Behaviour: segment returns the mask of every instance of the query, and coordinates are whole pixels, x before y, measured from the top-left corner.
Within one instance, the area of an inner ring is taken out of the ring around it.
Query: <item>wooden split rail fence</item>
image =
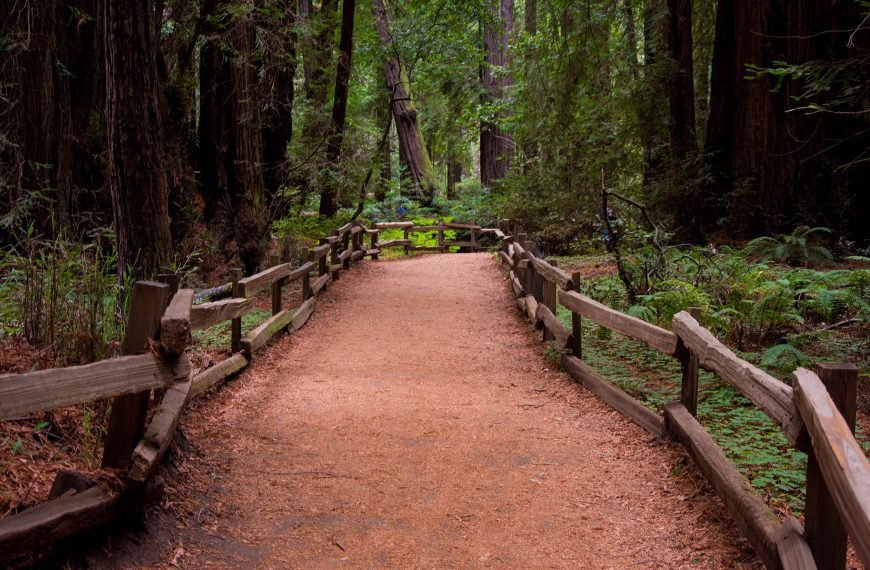
[[[219,298],[231,290],[231,297],[194,304],[195,291],[179,288],[176,275],[161,276],[160,282],[135,282],[121,357],[90,364],[0,377],[0,422],[32,413],[109,398],[113,399],[101,466],[118,476],[112,482],[92,480],[88,475],[65,470],[58,473],[48,501],[0,520],[0,565],[46,549],[53,544],[137,511],[160,493],[160,481],[153,477],[172,440],[182,411],[189,402],[247,367],[258,350],[280,331],[292,332],[302,327],[314,312],[319,294],[346,269],[367,256],[376,260],[383,247],[404,247],[406,252],[425,248],[414,247],[408,235],[413,232],[438,231],[438,252],[453,245],[478,250],[477,237],[482,228],[473,224],[440,223],[436,226],[414,226],[412,222],[374,223],[370,229],[355,221],[338,228],[317,246],[303,251],[299,267],[273,261],[272,267],[246,278],[236,269],[231,286],[209,289]],[[230,320],[232,356],[194,375],[185,351],[191,340],[191,332]],[[273,316],[242,337],[242,317],[255,309],[254,297],[268,287],[271,291]],[[293,281],[301,281],[302,303],[293,309],[282,307],[282,289]],[[406,239],[378,242],[381,229],[403,228]],[[470,242],[444,240],[445,229],[469,230]],[[147,423],[152,393],[159,402]],[[365,236],[370,237],[370,247],[365,248]]]
[[[676,314],[670,331],[607,307],[576,291],[581,282],[580,274],[571,274],[531,254],[521,229],[504,219],[494,234],[503,241],[499,256],[509,272],[509,279],[519,307],[531,323],[543,329],[543,339],[563,348],[562,365],[568,374],[630,420],[657,437],[668,435],[682,444],[721,499],[767,568],[845,568],[848,535],[863,563],[870,568],[870,465],[855,437],[857,367],[849,364],[820,364],[815,372],[800,368],[793,374],[791,387],[734,354],[698,323],[699,313],[692,309]],[[794,447],[808,454],[805,525],[790,517],[783,525],[696,418],[699,367],[717,374],[773,419]],[[663,416],[655,413],[608,381],[583,361],[582,332],[583,318],[636,340],[678,360],[682,368],[681,400],[665,405]],[[556,317],[558,303],[571,311],[572,326],[569,330]]]
[[[510,283],[520,308],[549,341],[566,351],[561,361],[568,374],[654,436],[670,435],[684,445],[766,565],[771,568],[844,568],[847,534],[864,563],[870,566],[870,467],[854,437],[856,368],[847,366],[820,365],[816,373],[800,368],[794,374],[792,388],[737,357],[698,323],[691,311],[677,314],[669,331],[609,308],[575,291],[581,279],[533,255],[521,230],[510,234],[511,224],[504,220],[499,229],[485,229],[473,224],[440,223],[436,226],[416,226],[411,222],[379,223],[368,229],[359,223],[348,223],[304,253],[302,265],[278,264],[251,277],[234,276],[230,298],[194,305],[194,291],[179,288],[176,276],[164,276],[163,282],[135,283],[121,357],[88,365],[0,377],[0,420],[15,419],[20,415],[113,397],[102,465],[120,474],[114,484],[94,481],[83,474],[60,471],[47,502],[0,520],[0,564],[31,553],[137,510],[160,493],[160,482],[153,476],[168,448],[186,403],[248,366],[255,352],[278,332],[299,330],[313,313],[318,295],[345,269],[367,256],[376,259],[384,247],[446,251],[452,245],[474,251],[482,248],[477,238],[487,234],[501,241],[500,257],[509,270]],[[699,366],[718,374],[777,422],[792,444],[809,454],[805,527],[792,517],[782,525],[695,418]],[[584,318],[640,341],[680,361],[683,372],[681,399],[666,406],[661,417],[604,379],[582,360],[582,323]],[[230,320],[232,357],[195,375],[184,353],[192,331]],[[253,296],[271,287],[273,316],[242,338],[241,317],[254,309]],[[282,308],[282,288],[295,279],[302,282],[302,304],[292,310]],[[438,232],[437,247],[415,247],[409,235],[414,232]],[[572,326],[568,330],[556,317],[558,303],[572,311]],[[378,242],[381,229],[403,229],[404,239]],[[469,230],[470,241],[444,240],[446,229]],[[153,390],[161,400],[146,427],[147,413]],[[370,248],[364,247],[364,236],[370,237]]]

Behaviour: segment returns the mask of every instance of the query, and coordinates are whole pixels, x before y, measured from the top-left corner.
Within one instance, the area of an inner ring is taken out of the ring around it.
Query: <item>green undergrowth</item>
[[[194,342],[204,349],[211,350],[222,348],[229,348],[231,343],[231,321],[226,321],[201,330],[193,331]],[[271,317],[270,312],[257,308],[242,316],[242,336],[244,336]]]
[[[715,375],[701,370],[699,378],[698,418],[727,456],[771,505],[785,512],[800,513],[803,509],[805,487],[806,455],[791,448],[780,428],[761,411]],[[665,403],[680,399],[681,371],[678,361],[640,343],[584,319],[582,341],[584,360],[603,376],[647,407],[661,414]],[[559,305],[558,316],[561,322],[570,328],[571,316],[568,310]],[[870,447],[870,438],[859,430],[858,438],[866,450]],[[741,357],[747,357],[759,364],[760,355],[741,353]],[[608,295],[606,289],[603,295],[597,295],[600,301]]]
[[[423,247],[436,247],[438,244],[438,231],[429,231],[427,232],[410,232],[409,238],[414,246]],[[400,229],[386,229],[379,232],[378,241],[383,242],[393,240],[404,239],[404,230]],[[404,256],[404,248],[400,247],[391,247],[383,250],[379,256],[383,259],[390,259]],[[415,218],[407,221],[411,221],[417,226],[433,226],[438,224],[438,219],[428,218]],[[449,229],[444,229],[444,240],[456,240],[459,233],[457,230]],[[460,249],[454,246],[447,248],[447,251],[455,252]],[[445,217],[441,220],[446,223],[452,221],[453,217]]]

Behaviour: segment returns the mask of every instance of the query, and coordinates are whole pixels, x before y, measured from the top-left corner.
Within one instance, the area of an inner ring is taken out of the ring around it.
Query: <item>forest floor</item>
[[[91,568],[148,567],[257,567],[261,568],[408,567],[561,567],[716,568],[760,565],[721,504],[676,446],[654,439],[574,383],[546,358],[538,337],[521,318],[497,262],[488,254],[422,256],[364,264],[344,275],[319,300],[316,314],[302,330],[274,342],[237,380],[195,403],[182,419],[179,439],[163,469],[167,490],[163,503],[148,511],[144,528],[119,534],[75,561]]]

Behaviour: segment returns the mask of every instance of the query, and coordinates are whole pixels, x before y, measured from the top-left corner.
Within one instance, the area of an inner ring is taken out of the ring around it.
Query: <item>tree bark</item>
[[[533,35],[537,33],[537,0],[525,0],[525,9],[524,13],[525,17],[525,30],[528,34]]]
[[[261,119],[260,119],[256,79],[251,60],[255,47],[255,28],[248,15],[236,18],[228,34],[230,44],[235,52],[229,63],[229,75],[232,92],[226,109],[229,113],[228,121],[230,128],[229,157],[225,162],[229,170],[228,179],[228,190],[233,210],[234,226],[232,234],[242,263],[247,273],[252,274],[258,269],[265,246],[267,222],[263,197]]]
[[[497,104],[504,95],[505,90],[513,83],[509,74],[503,74],[497,78],[493,72],[494,67],[507,67],[510,62],[508,50],[508,38],[513,26],[513,0],[495,0],[490,6],[498,23],[484,26],[484,40],[485,62],[482,71],[482,82],[488,102]],[[509,167],[513,144],[508,135],[501,130],[496,121],[483,121],[481,125],[480,144],[480,161],[481,183],[488,186],[505,176]]]
[[[438,186],[433,167],[427,151],[410,88],[410,82],[401,57],[394,43],[389,29],[390,24],[387,0],[373,0],[372,11],[377,32],[385,54],[383,69],[385,78],[390,95],[390,108],[394,116],[399,145],[400,157],[407,170],[415,188],[424,204],[429,206],[438,190]]]
[[[168,210],[168,197],[156,61],[158,39],[155,35],[153,0],[115,0],[105,5],[106,79],[106,124],[109,135],[108,154],[109,189],[112,197],[114,229],[116,234],[119,278],[123,283],[129,267],[135,280],[156,275],[170,259],[171,245]]]
[[[295,32],[296,18],[294,0],[280,0],[275,4],[281,13],[269,21],[270,27],[264,31],[270,45],[262,64],[261,96],[265,98],[262,115],[263,165],[264,190],[268,201],[273,200],[282,186],[286,183],[285,167],[287,146],[291,142],[293,131],[293,118],[292,114],[295,94],[294,79],[297,67],[296,54],[297,37]]]
[[[667,44],[671,60],[669,96],[670,117],[669,124],[670,143],[672,155],[678,159],[683,159],[698,149],[695,134],[695,110],[692,29],[692,0],[667,0]]]
[[[355,0],[343,0],[341,29],[332,114],[332,125],[326,152],[327,162],[331,165],[335,165],[340,157],[344,136],[352,61],[355,4]],[[324,185],[321,195],[319,214],[332,218],[338,210],[339,192],[334,182],[330,182]]]

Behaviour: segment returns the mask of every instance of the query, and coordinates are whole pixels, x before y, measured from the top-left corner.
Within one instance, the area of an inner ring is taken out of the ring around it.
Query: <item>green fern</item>
[[[832,234],[831,230],[824,227],[816,227],[800,226],[790,234],[782,235],[777,238],[767,236],[754,239],[748,243],[744,251],[750,258],[756,261],[773,261],[801,266],[820,265],[827,265],[834,261],[833,256],[829,250],[823,246],[812,243],[811,238],[819,234]]]
[[[800,366],[807,366],[812,364],[812,358],[791,344],[786,343],[773,346],[765,351],[760,361],[761,366],[774,369],[785,373],[789,373]]]

